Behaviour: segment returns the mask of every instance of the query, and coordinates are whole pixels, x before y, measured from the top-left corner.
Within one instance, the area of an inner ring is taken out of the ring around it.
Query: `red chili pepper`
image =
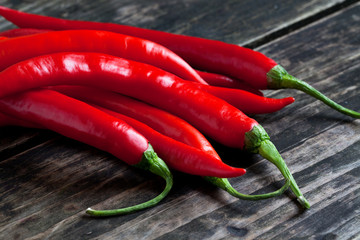
[[[262,92],[239,80],[236,80],[231,78],[224,75],[213,73],[208,72],[200,71],[197,70],[198,75],[206,82],[211,85],[216,86],[231,88],[246,90],[246,91],[251,92],[258,95],[263,96]],[[26,36],[41,33],[49,32],[51,30],[35,29],[20,28],[16,29],[11,29],[0,33],[0,41],[1,39],[12,38],[22,36]]]
[[[222,87],[218,87],[194,83],[191,82],[191,86],[192,85],[215,96],[224,100],[237,108],[247,114],[260,114],[271,113],[277,111],[294,102],[296,100],[292,97],[289,97],[280,99],[268,98],[261,96],[239,89],[226,88]]]
[[[61,93],[85,102],[91,103],[127,116],[137,120],[147,125],[160,133],[190,146],[200,149],[206,153],[220,160],[220,157],[209,142],[198,130],[182,119],[174,115],[148,104],[115,92],[95,88],[79,86],[56,86],[49,88]],[[157,149],[154,144],[152,145]]]
[[[118,146],[129,141],[134,145],[138,141],[132,132],[126,139],[119,138],[116,133],[111,133],[112,129],[117,129],[129,131],[129,127],[120,124],[112,119],[110,123],[104,116],[108,114],[102,114],[83,103],[51,90],[37,90],[0,99],[0,110],[19,119],[28,119],[33,122],[29,124],[17,121],[11,124],[18,124],[22,126],[29,126],[37,125],[42,126],[60,133],[64,135],[89,144],[112,153],[116,156],[119,156],[120,151],[125,149],[119,149]],[[276,192],[260,195],[245,195],[236,192],[226,180],[221,180],[213,176],[231,177],[240,176],[246,173],[244,169],[231,167],[223,163],[220,159],[212,157],[201,150],[174,140],[159,133],[153,130],[149,127],[133,119],[117,113],[101,108],[102,112],[106,111],[110,115],[115,117],[131,125],[135,125],[137,130],[153,143],[160,157],[165,158],[169,166],[177,170],[188,173],[203,176],[212,176],[208,179],[216,179],[224,183],[222,185],[216,184],[236,196],[249,200],[256,200],[263,199],[280,195],[287,189],[288,184]],[[96,216],[108,216],[124,214],[124,209],[106,210],[98,210],[88,209],[86,213]],[[104,121],[104,126],[99,127],[100,121]],[[129,149],[129,145],[124,144]],[[112,141],[117,143],[108,143]]]
[[[185,121],[169,113],[142,102],[136,100],[117,93],[87,87],[77,86],[57,86],[51,88],[71,97],[103,107],[103,111],[106,111],[112,115],[124,120],[149,139],[159,154],[164,159],[170,158],[171,156],[162,155],[163,153],[162,149],[167,152],[168,145],[172,144],[171,139],[169,144],[165,143],[168,139],[160,135],[163,135],[191,146],[197,148],[214,157],[221,160],[219,156],[205,137],[195,128]],[[260,195],[248,195],[237,192],[231,185],[227,179],[206,176],[208,177],[204,178],[236,197],[247,200],[257,200],[264,199],[280,195],[288,187],[286,183],[281,189],[274,192]],[[152,129],[156,131],[155,133]]]
[[[131,127],[127,123],[86,104],[51,90],[35,90],[28,92],[22,93],[0,99],[0,104],[1,112],[5,113],[18,119],[25,119],[31,121],[31,124],[39,125],[59,133],[67,137],[80,141],[110,153],[129,164],[152,172],[160,176],[166,180],[166,186],[163,192],[153,199],[144,203],[129,207],[119,210],[118,214],[125,214],[153,206],[165,197],[171,189],[173,183],[171,174],[165,163],[157,156],[146,138]]]
[[[239,80],[235,80],[229,77],[219,74],[212,73],[208,72],[199,71],[197,70],[198,75],[203,79],[209,84],[214,86],[218,86],[245,90],[253,93],[259,95],[263,96],[262,92]],[[43,33],[51,31],[52,30],[36,29],[18,28],[16,29],[11,29],[0,33],[0,37],[11,38],[30,35],[41,33]]]
[[[71,31],[51,32],[28,36],[1,42],[0,48],[3,49],[1,57],[7,61],[0,61],[0,70],[4,69],[9,66],[17,62],[33,57],[49,53],[74,50],[83,51],[96,51],[104,53],[110,52],[113,55],[125,55],[131,59],[140,60],[140,52],[146,49],[141,45],[142,40],[135,39],[134,41],[126,40],[128,43],[122,45],[114,43],[114,41],[121,41],[125,37],[122,35],[114,34],[109,32],[87,31],[80,31]],[[201,88],[225,100],[246,113],[253,114],[260,114],[273,112],[281,109],[295,100],[293,98],[275,99],[260,97],[254,95],[240,90],[213,87],[209,86],[208,88]],[[148,58],[146,51],[143,62],[149,62],[154,63],[159,66],[161,59],[152,57],[151,53]],[[27,43],[35,42],[32,47],[25,50],[17,47]],[[87,44],[82,44],[85,38],[93,39]],[[52,44],[45,44],[49,41]],[[203,85],[207,87],[203,84],[197,86],[200,87]],[[120,46],[125,47],[122,50]],[[161,54],[160,58],[164,56]],[[133,46],[134,48],[128,47]]]
[[[124,158],[120,153],[125,153],[131,151],[134,147],[128,144],[136,144],[138,140],[131,135],[123,137],[124,139],[110,135],[111,128],[105,129],[109,123],[106,121],[104,127],[97,129],[93,129],[91,124],[84,126],[79,124],[85,125],[86,119],[97,120],[95,126],[100,125],[102,119],[109,121],[98,111],[90,111],[89,107],[85,107],[83,103],[81,104],[69,97],[57,92],[50,90],[36,92],[24,94],[17,97],[10,96],[0,100],[0,107],[1,111],[22,120],[28,119],[33,122],[35,122],[42,126],[60,133],[65,136],[70,137],[109,152],[131,164],[136,164],[133,159],[138,159],[128,154],[130,160]],[[225,177],[235,177],[243,175],[245,171],[244,169],[231,167],[225,164],[218,159],[195,148],[184,144],[178,145],[176,140],[172,145],[164,144],[168,152],[166,156],[168,165],[177,170],[187,173],[202,176]],[[62,129],[62,122],[70,121],[75,118],[77,120],[72,127],[79,127],[80,133],[70,128]],[[119,130],[131,132],[132,128],[123,126],[110,119],[114,122],[112,128],[119,128]],[[100,139],[105,134],[109,134],[104,137],[113,137],[113,139]],[[59,118],[54,127],[54,121],[55,121],[53,115]],[[139,141],[139,149],[143,142]],[[49,115],[52,119],[45,119]],[[95,135],[92,138],[92,134],[98,134],[99,136]],[[71,110],[71,104],[75,105]],[[178,161],[183,157],[184,161]],[[80,112],[79,107],[83,107]],[[109,141],[114,141],[114,143],[109,143]],[[161,143],[157,142],[158,147]],[[118,145],[122,145],[121,149]],[[136,152],[140,152],[135,148]],[[128,149],[125,152],[124,148]],[[95,114],[96,116],[90,117]],[[137,131],[136,134],[140,135]]]
[[[224,145],[248,150],[252,152],[259,153],[277,166],[287,180],[291,182],[290,187],[303,205],[309,208],[309,204],[303,196],[291,174],[276,148],[271,142],[267,133],[255,120],[248,117],[239,110],[226,102],[210,94],[191,86],[185,81],[169,73],[150,65],[138,62],[123,59],[108,55],[93,53],[59,53],[35,58],[12,65],[0,73],[0,98],[7,95],[37,87],[53,85],[85,85],[114,91],[140,99],[181,117],[203,132]]]
[[[172,157],[173,153],[169,152],[169,148],[171,149],[174,143],[172,138],[165,136],[155,131],[151,128],[145,124],[137,120],[110,110],[96,106],[101,110],[123,120],[128,123],[145,136],[150,140],[161,157],[166,160]],[[252,195],[242,194],[238,192],[233,188],[228,180],[224,178],[213,177],[209,176],[205,176],[204,178],[219,187],[226,191],[232,195],[238,198],[246,200],[258,200],[265,199],[281,195],[289,187],[290,183],[288,180],[283,187],[276,191],[269,193],[257,195]],[[171,167],[171,163],[169,161],[168,165]]]
[[[109,53],[112,55],[125,56],[146,63],[149,62],[153,65],[158,66],[163,65],[158,62],[163,60],[164,54],[158,56],[151,54],[147,55],[148,53],[139,54],[147,50],[142,46],[142,40],[136,39],[132,41],[126,40],[129,43],[117,44],[113,41],[121,41],[125,37],[122,35],[100,31],[69,31],[51,32],[11,39],[0,42],[0,47],[2,50],[1,58],[5,60],[0,62],[0,71],[15,63],[29,58],[49,53],[54,53],[64,51],[91,51],[105,53]],[[281,109],[295,100],[292,98],[278,99],[274,99],[262,97],[241,90],[225,88],[214,87],[203,84],[198,84],[199,89],[203,85],[203,89],[225,100],[246,113],[253,114],[260,114],[273,112]],[[32,47],[25,50],[18,47],[26,44],[31,44],[33,41]],[[92,39],[86,44],[82,44],[85,38]],[[143,54],[147,56],[141,61],[140,59]],[[168,70],[177,64],[169,65]],[[44,43],[49,41],[51,44]],[[156,50],[155,54],[159,53]]]
[[[199,149],[221,161],[219,156],[205,137],[195,128],[183,120],[169,113],[142,102],[136,100],[117,93],[87,87],[75,86],[59,86],[51,88],[71,97],[90,103],[103,107],[101,109],[125,121],[150,140],[160,156],[165,160],[170,158],[168,148],[173,144],[171,140],[167,144],[167,137]],[[236,197],[247,200],[257,200],[264,199],[280,195],[287,188],[286,184],[280,189],[274,192],[260,195],[248,195],[237,192],[226,179],[211,178],[207,176],[206,179]],[[165,135],[165,137],[160,135]]]
[[[259,114],[275,112],[294,102],[294,98],[274,99],[255,96],[247,92],[235,89],[218,88],[206,85],[200,83],[198,87],[216,96],[221,98],[243,111],[243,112],[251,114]],[[62,51],[60,50],[69,51],[72,49],[77,50],[82,50],[91,51],[93,46],[83,46],[79,47],[78,44],[74,44],[74,40],[79,41],[88,34],[81,34],[82,32],[71,32],[71,34],[60,32],[58,39],[59,40],[65,37],[67,39],[71,39],[71,43],[62,43],[58,48],[54,45],[49,45],[46,47],[40,49],[32,48],[26,51],[22,50],[22,54],[13,50],[14,48],[19,49],[17,46],[24,44],[26,40],[29,42],[37,41],[35,42],[40,43],[46,38],[50,41],[55,36],[46,37],[46,35],[41,35],[36,38],[26,39],[20,39],[20,41],[16,42],[12,41],[11,44],[0,45],[0,46],[8,51],[4,51],[2,57],[7,60],[3,62],[2,68],[0,62],[0,69],[3,69],[12,64],[25,59],[53,52]],[[209,81],[210,84],[218,85],[222,81],[225,86],[229,83],[228,86],[245,89],[256,94],[262,94],[261,92],[224,76],[218,74],[208,73],[198,71],[200,75],[206,78],[205,81]],[[108,42],[112,42],[114,38],[111,40],[100,40],[101,44],[94,49],[97,51],[112,52],[110,48],[104,47]],[[95,34],[96,38],[99,35],[92,31],[90,35]],[[57,42],[51,41],[55,44],[60,44]],[[104,39],[102,35],[100,39]],[[201,85],[205,85],[203,89]],[[124,55],[120,53],[119,55]]]
[[[236,80],[227,76],[210,72],[206,72],[197,70],[197,72],[209,85],[214,86],[230,88],[239,89],[247,91],[255,94],[263,97],[263,93],[259,90],[242,81],[236,79]]]
[[[205,137],[190,125],[181,119],[166,112],[131,98],[114,93],[91,88],[78,86],[74,87],[57,87],[53,88],[69,96],[89,102],[92,104],[98,104],[109,107],[115,111],[109,110],[96,105],[93,106],[129,124],[148,139],[152,144],[161,158],[166,160],[167,164],[173,168],[187,173],[201,175],[212,174],[221,172],[221,168],[229,168],[222,163],[220,158]],[[225,178],[212,177],[206,176],[205,179],[220,187],[232,195],[241,199],[250,200],[257,200],[264,199],[281,195],[289,186],[289,181],[280,189],[276,191],[269,193],[257,195],[248,195],[237,192]],[[0,126],[9,125],[15,125],[29,127],[40,127],[35,124],[6,116],[0,112]],[[33,101],[31,97],[39,98],[42,93],[40,90],[23,99],[19,96],[16,100],[30,101],[34,110],[30,113],[37,115],[42,114],[51,114],[51,112],[37,112],[44,104],[40,101]],[[63,95],[53,94],[57,99],[54,103],[51,97],[51,92],[47,91],[46,105],[54,104],[55,109],[60,101]],[[147,124],[154,125],[161,130],[159,132],[135,119],[141,120]],[[199,154],[194,148],[198,149],[214,158],[203,157],[203,153]],[[128,114],[136,118],[129,117],[119,113],[119,112]],[[17,110],[16,117],[22,117]],[[211,168],[214,164],[216,165],[215,171]],[[113,215],[118,210],[112,210]],[[9,105],[5,110],[9,111]],[[87,213],[94,213],[93,210]],[[2,108],[0,100],[0,110]],[[218,163],[213,158],[218,159]],[[95,214],[99,214],[97,210]],[[64,99],[65,102],[69,99]]]
[[[171,51],[160,45],[150,41],[111,32],[91,30],[70,30],[66,31],[54,31],[8,39],[0,42],[1,56],[3,60],[0,61],[0,69],[2,70],[11,65],[20,61],[33,57],[52,53],[63,52],[97,52],[104,53],[150,64],[175,74],[184,79],[198,82],[203,84],[207,84],[185,61]],[[32,46],[25,49],[18,46],[28,46]]]
[[[99,41],[93,38],[92,39],[90,46],[83,45],[80,47],[76,41],[82,41],[85,36],[91,37],[94,33],[95,38],[99,38],[99,32],[95,32],[91,31],[90,33],[81,31],[79,32],[66,31],[64,32],[57,32],[60,34],[51,34],[50,36],[41,34],[35,38],[25,39],[20,38],[20,40],[6,43],[0,46],[5,49],[2,56],[7,61],[3,61],[3,67],[0,62],[0,69],[2,69],[18,61],[48,53],[64,51],[81,50],[91,51],[93,48],[97,51],[106,53],[109,52],[113,55],[116,55],[110,52],[117,52],[110,47],[106,46],[106,44],[112,44],[115,39],[119,40],[119,38],[115,38],[112,34],[101,35],[98,46],[97,47],[93,47],[94,42]],[[202,84],[206,88],[201,88],[225,100],[246,113],[253,114],[260,114],[273,112],[281,109],[294,101],[293,98],[278,99],[266,98],[255,96],[244,91],[234,89],[218,88],[209,86]],[[220,75],[216,74],[200,72],[210,83],[214,83],[214,81],[233,82],[233,87],[238,84],[237,88],[245,88],[253,92],[257,91],[245,86],[240,86],[241,83]],[[13,50],[17,48],[26,42],[24,41],[40,43],[46,39],[54,44],[39,48],[32,48],[29,50],[21,50],[22,54]],[[71,42],[65,42],[59,43],[60,39],[67,39]],[[57,41],[52,41],[54,36],[58,36]],[[121,53],[117,55],[124,55],[128,56],[128,54]],[[104,40],[106,36],[111,39]],[[136,53],[137,59],[139,54]],[[130,57],[131,59],[135,57]]]
[[[282,67],[273,60],[259,52],[233,44],[229,44],[224,42],[196,37],[175,34],[159,31],[111,23],[105,23],[85,21],[68,20],[31,14],[18,11],[4,7],[0,7],[0,14],[8,20],[20,27],[25,28],[52,29],[53,30],[76,29],[94,29],[111,31],[138,37],[156,42],[168,48],[173,51],[195,68],[211,72],[215,72],[230,76],[245,81],[254,87],[260,89],[273,89],[290,88],[297,89],[306,93],[325,103],[332,108],[346,115],[356,118],[360,118],[360,113],[349,109],[342,106],[333,101],[305,82],[292,76]]]
[[[198,75],[209,84],[215,86],[225,87],[245,90],[253,93],[259,95],[263,96],[262,92],[252,87],[245,83],[238,80],[233,79],[224,75],[208,72],[201,71],[197,70]],[[22,36],[26,36],[41,33],[45,33],[50,31],[52,30],[36,29],[18,28],[16,29],[11,29],[0,33],[0,40],[2,39],[18,37]]]
[[[94,53],[57,53],[37,57],[12,65],[0,73],[0,97],[27,90],[31,88],[53,85],[83,85],[94,86],[98,88],[104,88],[122,93],[129,96],[132,96],[162,107],[169,111],[176,111],[183,116],[185,120],[194,118],[198,118],[195,127],[201,127],[205,128],[208,135],[213,136],[218,141],[231,147],[236,147],[243,148],[244,144],[244,134],[252,129],[258,123],[254,120],[250,119],[240,111],[222,101],[218,104],[219,99],[196,88],[172,74],[150,65],[104,54]],[[221,118],[229,118],[234,117],[246,120],[234,123],[230,122],[225,125],[220,124],[220,120],[214,119],[215,123],[207,120],[213,114],[220,114],[225,115]],[[220,134],[219,128],[228,133],[226,134]],[[214,107],[211,102],[214,98]],[[239,132],[232,130],[237,128]],[[206,114],[201,113],[205,110]]]

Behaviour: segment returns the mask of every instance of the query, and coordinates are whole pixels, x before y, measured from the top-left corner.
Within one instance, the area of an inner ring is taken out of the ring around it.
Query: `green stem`
[[[219,187],[227,192],[233,196],[244,200],[259,200],[266,199],[278,196],[282,194],[288,189],[290,185],[290,181],[288,181],[279,189],[273,192],[268,193],[264,194],[254,195],[249,195],[240,193],[231,186],[230,182],[226,178],[208,177],[204,177],[204,179],[210,182],[216,186]]]
[[[307,83],[294,77],[287,72],[284,68],[279,65],[276,65],[267,73],[268,85],[269,88],[274,89],[288,88],[295,89],[302,91],[311,96],[321,101],[330,107],[346,115],[356,118],[360,118],[360,113],[344,107],[338,104],[324,95],[320,92]]]
[[[301,205],[306,208],[310,208],[310,205],[301,192],[296,182],[283,159],[274,145],[270,140],[270,138],[262,126],[256,124],[252,130],[246,133],[245,144],[245,148],[251,152],[258,153],[266,159],[273,163],[280,171],[286,180],[290,182],[290,187],[296,196]]]
[[[162,200],[168,193],[172,187],[173,181],[172,175],[170,171],[164,161],[160,159],[154,151],[150,143],[148,149],[144,153],[142,159],[139,164],[133,165],[145,170],[148,170],[153,173],[161,177],[166,181],[166,185],[163,191],[156,197],[146,202],[133,206],[119,209],[105,210],[94,210],[90,208],[86,209],[86,213],[92,216],[102,217],[106,217],[120,215],[128,214],[137,211],[150,207],[154,206]]]

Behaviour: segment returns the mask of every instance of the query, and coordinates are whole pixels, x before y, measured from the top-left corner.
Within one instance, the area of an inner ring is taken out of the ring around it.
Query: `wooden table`
[[[110,155],[81,143],[68,139],[50,131],[10,127],[0,127],[0,239],[345,239],[360,239],[360,121],[337,113],[321,103],[298,91],[292,90],[265,91],[266,96],[275,97],[294,96],[297,102],[276,113],[254,116],[266,129],[287,163],[304,194],[313,206],[305,211],[296,202],[291,192],[276,198],[255,202],[239,200],[212,186],[199,177],[174,172],[175,185],[169,195],[157,207],[120,217],[94,219],[84,215],[86,207],[107,208],[128,206],[154,197],[163,187],[162,180],[152,175],[128,166]],[[283,1],[279,0],[209,1],[204,0],[170,1],[125,0],[121,1],[63,1],[18,1],[2,0],[1,5],[33,13],[66,18],[113,22],[220,40],[253,48],[276,60],[295,76],[308,82],[334,100],[354,110],[360,111],[360,1],[344,0]],[[247,168],[247,175],[229,180],[240,192],[252,194],[272,191],[284,184],[281,175],[276,168],[258,156],[246,154],[238,150],[230,149],[213,142],[214,146],[226,162]],[[0,31],[15,27],[1,18]]]

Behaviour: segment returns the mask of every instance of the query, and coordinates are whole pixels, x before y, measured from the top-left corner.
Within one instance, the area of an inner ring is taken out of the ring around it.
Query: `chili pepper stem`
[[[288,189],[290,185],[290,181],[288,181],[279,189],[273,192],[267,193],[266,194],[252,195],[244,194],[240,193],[232,187],[230,183],[227,178],[208,177],[204,177],[204,179],[210,182],[216,186],[219,187],[227,192],[233,196],[244,200],[253,200],[251,201],[266,199],[278,196],[282,194]]]
[[[274,89],[288,88],[295,89],[299,90],[321,101],[330,107],[334,109],[343,114],[356,118],[360,118],[360,113],[344,107],[338,104],[324,95],[320,92],[307,83],[290,75],[282,66],[277,65],[271,69],[267,74],[268,87]]]
[[[264,129],[261,125],[255,125],[252,130],[246,133],[245,147],[250,151],[255,153],[259,153],[263,157],[273,163],[280,171],[286,180],[290,182],[290,187],[294,193],[297,197],[297,199],[302,206],[306,208],[310,208],[310,204],[303,195],[300,190],[296,182],[288,168],[285,162],[279,153],[275,146],[270,140],[270,138]]]
[[[164,161],[160,159],[154,151],[150,143],[148,149],[144,153],[142,159],[139,164],[133,165],[145,170],[148,170],[153,173],[161,177],[166,181],[166,185],[163,191],[156,197],[146,202],[133,206],[119,209],[105,210],[96,210],[89,208],[86,211],[86,213],[92,216],[101,217],[106,217],[119,215],[123,215],[135,212],[155,205],[161,201],[168,193],[172,187],[173,181],[172,175],[170,171]]]
[[[280,171],[285,178],[290,181],[290,187],[294,193],[297,197],[297,199],[300,203],[300,204],[306,208],[309,208],[310,206],[309,202],[307,201],[301,192],[296,182],[285,163],[281,156],[272,142],[268,140],[264,140],[259,148],[259,154],[274,164]]]

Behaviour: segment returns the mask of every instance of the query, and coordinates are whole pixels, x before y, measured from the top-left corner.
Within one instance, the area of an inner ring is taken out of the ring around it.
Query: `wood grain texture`
[[[279,97],[293,95],[296,99],[295,103],[276,113],[254,116],[265,128],[285,159],[300,187],[312,205],[311,210],[303,211],[290,192],[278,198],[255,202],[239,200],[210,185],[200,178],[174,172],[175,185],[169,196],[156,207],[133,214],[114,218],[98,219],[87,217],[82,211],[88,207],[105,208],[128,206],[151,198],[161,191],[163,184],[162,180],[150,174],[128,166],[106,153],[48,131],[11,127],[0,127],[0,239],[360,239],[360,122],[339,114],[321,103],[295,90],[265,91],[266,96]],[[340,1],[290,1],[285,5],[279,1],[220,1],[146,1],[38,1],[31,3],[24,1],[0,1],[0,4],[31,12],[73,19],[119,22],[138,26],[223,40],[236,43],[251,42],[342,2]],[[350,5],[256,49],[277,60],[292,74],[308,82],[339,103],[360,112],[360,37],[360,3]],[[262,193],[272,191],[284,184],[282,178],[274,166],[259,157],[228,148],[212,142],[224,161],[236,166],[246,167],[248,173],[242,177],[230,180],[236,189],[245,193]],[[12,28],[4,20],[0,18],[0,29]]]
[[[190,0],[170,0],[166,1],[158,0],[120,0],[99,0],[95,1],[89,0],[56,0],[52,1],[42,0],[34,2],[1,0],[0,4],[29,12],[71,19],[78,19],[107,22],[113,22],[189,35],[215,39],[237,44],[244,44],[254,41],[302,20],[303,20],[341,3],[352,2],[352,0],[313,0],[307,1],[295,0],[283,1],[279,0],[271,1],[264,0],[244,1],[229,0],[225,1]],[[1,28],[10,28],[11,24],[3,23]]]

